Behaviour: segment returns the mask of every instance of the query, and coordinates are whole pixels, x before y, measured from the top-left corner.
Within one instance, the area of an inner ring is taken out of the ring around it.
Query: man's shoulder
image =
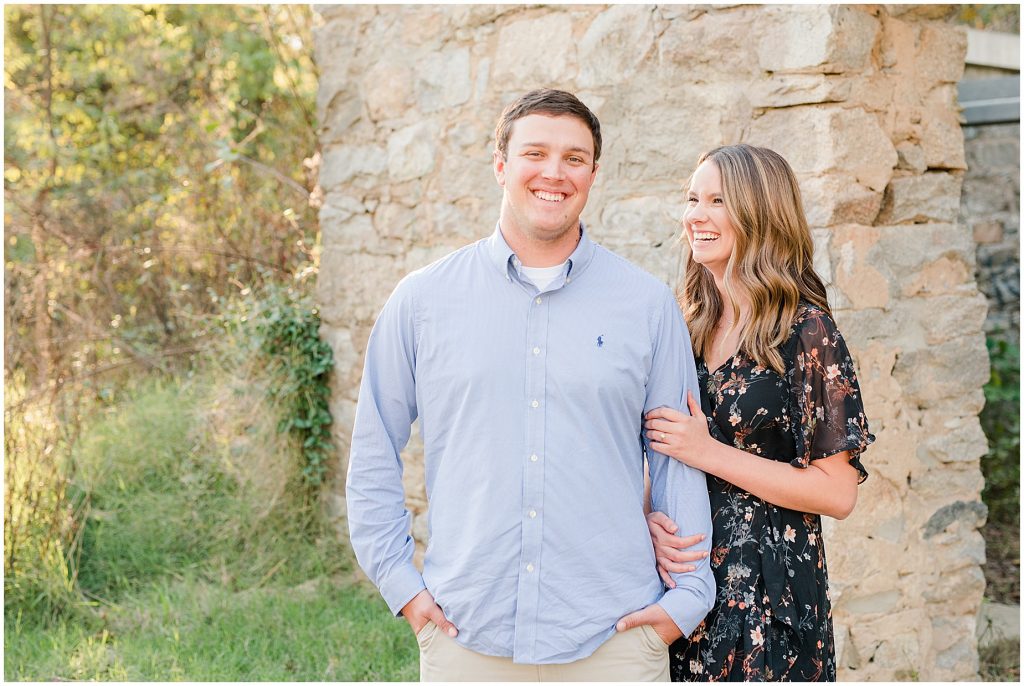
[[[442,285],[449,288],[455,285],[452,281],[453,277],[469,274],[468,270],[480,256],[480,251],[484,246],[486,239],[481,239],[450,252],[431,262],[408,273],[399,283],[396,289],[414,289],[427,288],[437,285]]]
[[[596,244],[595,261],[605,275],[615,279],[623,284],[630,284],[632,290],[647,294],[658,301],[668,296],[674,299],[671,290],[667,284],[633,262],[600,244]]]

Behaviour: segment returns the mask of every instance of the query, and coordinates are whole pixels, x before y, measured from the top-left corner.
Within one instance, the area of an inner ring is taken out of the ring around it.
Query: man
[[[418,637],[422,680],[668,680],[667,644],[693,630],[713,604],[715,581],[705,558],[693,573],[674,575],[675,589],[664,591],[644,517],[643,413],[663,405],[686,411],[686,391],[698,396],[694,363],[685,324],[668,287],[591,241],[579,222],[602,152],[599,120],[569,93],[546,89],[528,93],[504,110],[497,127],[493,169],[504,192],[495,233],[405,277],[386,303],[370,335],[354,428],[347,486],[351,540],[359,562],[394,612],[403,615]],[[652,506],[673,518],[683,531],[705,533],[703,549],[710,547],[711,522],[704,474],[662,455],[648,451]],[[399,455],[418,416],[424,442],[430,537],[422,575],[414,568],[409,512],[405,509]]]

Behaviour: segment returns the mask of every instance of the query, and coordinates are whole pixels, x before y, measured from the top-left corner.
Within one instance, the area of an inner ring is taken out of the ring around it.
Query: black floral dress
[[[680,638],[671,648],[671,674],[674,681],[799,681],[836,680],[832,620],[820,516],[777,507],[721,479],[707,475],[713,522],[711,561],[718,587],[715,606],[689,638]],[[831,317],[816,306],[801,304],[790,337],[781,350],[786,370],[783,376],[756,363],[741,352],[713,371],[699,357],[697,361],[702,407],[716,440],[768,459],[788,462],[796,468],[806,468],[810,461],[848,450],[862,482],[867,476],[858,456],[874,439],[867,426],[854,366],[846,346]]]

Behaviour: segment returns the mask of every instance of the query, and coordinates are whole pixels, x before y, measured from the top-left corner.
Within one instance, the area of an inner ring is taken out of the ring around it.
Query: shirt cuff
[[[658,603],[666,612],[684,635],[688,637],[710,611],[713,600],[706,599],[691,589],[679,587],[667,590]]]
[[[379,587],[382,596],[393,614],[399,616],[402,609],[413,597],[426,588],[421,575],[413,564],[411,562],[395,566],[385,579],[381,580]]]

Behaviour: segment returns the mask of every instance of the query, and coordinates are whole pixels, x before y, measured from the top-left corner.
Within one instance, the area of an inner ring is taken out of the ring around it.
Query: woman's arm
[[[797,468],[787,463],[763,458],[721,443],[710,436],[705,418],[698,403],[688,394],[689,415],[667,408],[659,408],[646,415],[645,427],[652,449],[731,483],[766,501],[785,508],[843,519],[849,515],[856,503],[859,472],[849,462],[850,456],[847,451],[812,461],[806,469]]]

